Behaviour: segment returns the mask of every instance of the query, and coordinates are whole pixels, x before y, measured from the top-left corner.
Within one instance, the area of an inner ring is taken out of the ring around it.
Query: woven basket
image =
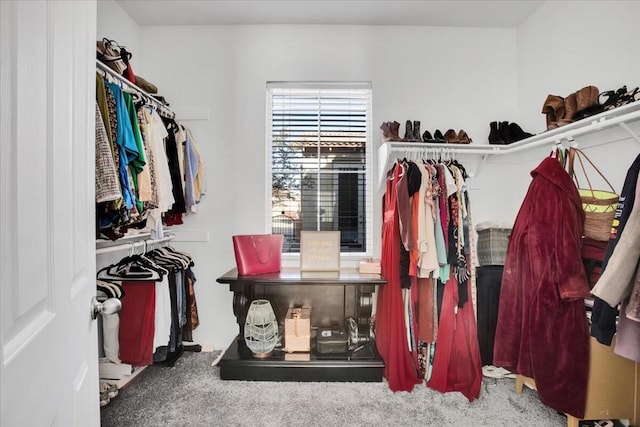
[[[579,191],[585,216],[584,231],[584,236],[599,241],[609,241],[612,226],[619,197],[616,193],[608,191],[585,189],[579,189]]]
[[[569,173],[573,178],[576,184],[582,203],[582,207],[585,215],[584,232],[584,236],[599,241],[608,241],[611,234],[611,230],[619,198],[619,196],[611,184],[590,159],[579,149],[572,147],[569,152]],[[609,187],[611,191],[605,190],[594,190],[582,160],[584,157]],[[580,188],[574,166],[574,159],[577,158],[589,188]]]
[[[504,265],[510,235],[512,230],[505,228],[486,228],[488,229],[478,230],[477,252],[479,265]]]

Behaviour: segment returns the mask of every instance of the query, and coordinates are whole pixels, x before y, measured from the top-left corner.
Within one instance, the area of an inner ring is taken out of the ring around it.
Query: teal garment
[[[137,112],[134,104],[132,95],[125,92],[123,95],[131,126],[132,132],[137,149],[138,155],[131,163],[132,166],[137,173],[140,173],[146,163],[146,158],[145,158],[143,141],[137,116]]]
[[[439,206],[436,202],[435,207],[435,214],[436,218],[435,225],[435,240],[438,263],[440,265],[439,272],[439,280],[445,282],[449,280],[450,272],[450,267],[447,263],[447,252],[445,244],[444,235],[442,230],[441,221],[439,210]]]
[[[127,170],[129,163],[139,156],[126,106],[121,88],[117,85],[110,82],[106,82],[114,97],[116,106],[117,130],[115,141],[120,146],[119,155],[119,174],[125,207],[129,210],[136,204],[136,198],[134,192],[129,184],[129,174]]]
[[[142,171],[146,161],[142,136],[140,129],[137,113],[133,100],[133,96],[129,93],[123,92],[123,96],[131,125],[132,132],[139,155],[130,162],[129,167],[135,191],[136,196],[139,196],[139,187],[137,175]],[[143,212],[144,207],[144,203],[136,198],[136,205],[139,212]]]

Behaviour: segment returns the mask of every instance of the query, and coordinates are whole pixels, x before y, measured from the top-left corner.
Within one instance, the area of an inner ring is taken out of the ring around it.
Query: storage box
[[[316,345],[318,353],[345,353],[348,349],[348,339],[347,334],[343,331],[338,331],[330,329],[326,329],[320,328],[317,333],[316,338]]]
[[[290,353],[295,352],[310,352],[310,345],[311,327],[310,318],[311,308],[307,307],[298,308],[289,308],[285,320],[285,351]]]
[[[360,260],[359,265],[359,272],[363,274],[381,274],[381,260],[379,259],[370,258],[366,259]]]
[[[508,243],[511,232],[511,228],[487,228],[477,230],[478,235],[477,248],[478,261],[479,265],[504,265]]]

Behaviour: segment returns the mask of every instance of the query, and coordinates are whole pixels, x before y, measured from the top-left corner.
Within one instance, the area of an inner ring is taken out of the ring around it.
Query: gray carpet
[[[149,367],[106,406],[101,411],[102,426],[267,426],[404,426],[566,426],[566,418],[541,404],[536,393],[527,387],[520,396],[515,391],[515,380],[484,378],[480,397],[471,403],[458,392],[442,394],[420,384],[411,392],[391,392],[386,382],[376,383],[304,383],[225,381],[219,380],[219,368],[210,366],[217,353],[185,353],[173,367]]]

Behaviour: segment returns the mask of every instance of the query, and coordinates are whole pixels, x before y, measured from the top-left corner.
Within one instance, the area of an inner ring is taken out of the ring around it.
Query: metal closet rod
[[[152,95],[147,92],[124,77],[120,75],[108,66],[96,58],[96,63],[98,68],[102,71],[117,79],[121,83],[126,85],[138,92],[150,101],[155,104],[159,109],[172,118],[175,118],[175,112],[158,100]]]
[[[121,244],[98,249],[96,250],[96,254],[99,255],[107,253],[122,251],[127,250],[131,252],[131,255],[135,254],[136,249],[141,247],[145,248],[142,253],[145,253],[150,250],[165,246],[165,242],[166,243],[174,239],[176,235],[169,235],[160,239],[148,239],[125,243]]]

